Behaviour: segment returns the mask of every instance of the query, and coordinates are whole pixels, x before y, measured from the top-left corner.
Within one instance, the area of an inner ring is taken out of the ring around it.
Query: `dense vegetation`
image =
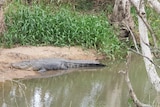
[[[11,47],[17,45],[43,45],[66,46],[74,46],[76,45],[85,47],[90,48],[94,48],[103,52],[112,57],[119,56],[122,54],[122,45],[121,43],[115,34],[113,28],[109,23],[106,16],[102,11],[98,14],[89,14],[75,11],[68,6],[62,6],[56,7],[45,5],[46,6],[38,4],[30,6],[18,2],[14,2],[10,4],[9,4],[5,12],[5,20],[7,28],[6,33],[5,31],[4,36],[0,38],[2,45],[9,47]]]

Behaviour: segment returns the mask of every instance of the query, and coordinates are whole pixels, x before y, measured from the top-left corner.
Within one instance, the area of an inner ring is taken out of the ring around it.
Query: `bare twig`
[[[142,54],[132,49],[128,49],[131,51],[141,56],[146,58],[147,59],[158,68],[160,69],[160,66],[154,63],[151,59],[146,56],[145,56]]]
[[[136,41],[135,36],[129,26],[125,23],[126,26],[128,30],[129,30],[133,40],[135,47],[138,53],[139,52],[140,52],[137,46],[137,42]]]

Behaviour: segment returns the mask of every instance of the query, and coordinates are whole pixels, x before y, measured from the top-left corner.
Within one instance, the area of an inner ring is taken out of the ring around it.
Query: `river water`
[[[46,78],[37,78],[33,79],[21,80],[8,81],[4,83],[0,83],[0,106],[3,107],[132,107],[133,105],[129,97],[128,90],[125,80],[123,75],[117,72],[125,69],[125,60],[120,60],[122,61],[107,62],[107,67],[101,69],[85,70],[78,70],[64,75]],[[135,92],[140,101],[154,105],[156,105],[158,98],[157,94],[152,86],[148,80],[144,66],[142,58],[137,56],[132,56],[132,60],[129,67],[129,72],[131,81]]]

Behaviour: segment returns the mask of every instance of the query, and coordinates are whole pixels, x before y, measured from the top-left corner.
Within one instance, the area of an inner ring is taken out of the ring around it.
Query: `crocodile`
[[[97,61],[85,60],[69,60],[65,59],[51,58],[45,58],[43,59],[37,59],[24,61],[13,63],[10,65],[14,68],[19,69],[34,70],[34,71],[43,72],[51,70],[65,70],[73,68],[77,68],[90,67],[103,67],[107,65],[102,64]]]

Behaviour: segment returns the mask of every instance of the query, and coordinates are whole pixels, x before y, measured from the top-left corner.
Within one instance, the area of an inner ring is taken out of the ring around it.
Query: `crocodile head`
[[[32,67],[30,61],[24,61],[22,62],[14,63],[10,64],[12,65],[12,67],[20,69],[28,69]]]

